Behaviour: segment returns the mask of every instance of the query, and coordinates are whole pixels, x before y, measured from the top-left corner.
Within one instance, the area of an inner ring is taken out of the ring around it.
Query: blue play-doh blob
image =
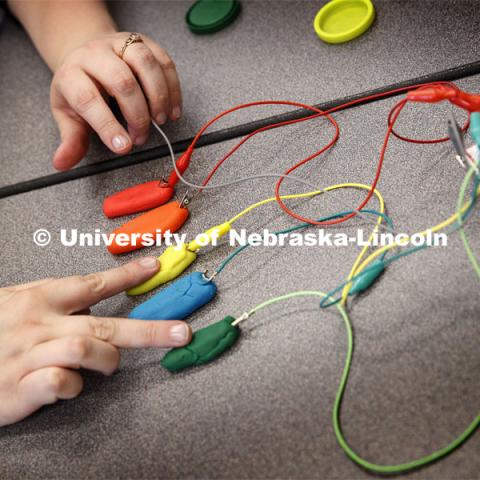
[[[183,320],[209,302],[215,297],[218,288],[212,280],[207,281],[201,272],[194,272],[176,281],[150,298],[150,299],[139,305],[131,311],[128,317],[133,319],[154,320]]]

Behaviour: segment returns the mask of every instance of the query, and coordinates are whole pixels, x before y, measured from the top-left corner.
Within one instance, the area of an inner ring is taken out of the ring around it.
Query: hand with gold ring
[[[42,56],[54,73],[51,88],[51,110],[61,133],[61,143],[53,156],[53,165],[60,170],[68,170],[84,157],[88,149],[90,131],[94,130],[109,149],[118,154],[127,153],[134,145],[140,145],[145,142],[149,133],[150,118],[154,118],[160,125],[169,120],[178,120],[182,111],[182,104],[180,84],[175,65],[165,50],[146,35],[118,31],[104,1],[98,0],[76,0],[72,2],[49,0],[34,2],[19,0],[8,0],[9,7],[25,28]],[[117,120],[106,102],[108,96],[115,97],[128,126],[128,132]]]
[[[177,120],[181,114],[182,106],[180,84],[174,63],[165,50],[145,35],[132,34],[122,32],[102,36],[83,45],[68,53],[56,71],[51,86],[51,108],[61,132],[62,142],[54,156],[53,163],[58,170],[67,170],[80,161],[87,151],[90,127],[98,134],[105,145],[115,153],[124,154],[132,148],[132,144],[141,145],[146,142],[149,132],[150,118],[154,118],[159,124],[164,124],[168,119]],[[106,94],[115,98],[128,125],[128,133],[117,120],[105,101]]]

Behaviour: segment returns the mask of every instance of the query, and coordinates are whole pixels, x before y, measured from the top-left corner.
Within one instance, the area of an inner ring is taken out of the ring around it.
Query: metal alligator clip
[[[193,197],[194,196],[189,194],[189,190],[187,190],[183,196],[180,202],[180,208],[182,208],[187,207],[191,202]]]
[[[477,164],[475,162],[466,150],[465,146],[463,133],[460,127],[456,121],[451,111],[449,112],[448,127],[448,135],[454,147],[457,154],[455,157],[462,167],[466,169],[467,167],[466,163],[473,168],[477,176],[480,174]]]
[[[466,164],[464,159],[468,158],[465,146],[463,137],[463,133],[461,129],[451,111],[449,113],[449,117],[447,121],[447,125],[448,135],[453,145],[456,152],[455,157],[461,166],[466,169]]]

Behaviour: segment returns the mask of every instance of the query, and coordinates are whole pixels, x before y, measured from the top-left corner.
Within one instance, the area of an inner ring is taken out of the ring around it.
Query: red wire
[[[340,131],[337,122],[329,115],[360,103],[366,102],[394,94],[405,92],[415,89],[441,85],[448,85],[458,88],[450,82],[433,82],[399,88],[388,91],[359,98],[324,111],[312,106],[296,102],[286,101],[260,101],[239,105],[223,112],[208,121],[197,133],[189,147],[192,151],[200,137],[211,125],[226,115],[242,109],[260,105],[285,105],[294,106],[317,112],[316,114],[303,118],[276,123],[260,128],[246,136],[221,159],[216,164],[204,180],[203,185],[207,185],[222,164],[230,157],[249,139],[261,132],[325,116],[334,127],[335,131],[331,140],[321,149],[289,168],[284,174],[288,175],[332,147],[338,139]],[[371,198],[379,180],[384,159],[389,140],[392,135],[404,141],[415,143],[437,143],[447,141],[447,138],[428,140],[419,140],[401,136],[395,132],[393,128],[398,117],[408,100],[404,98],[393,107],[388,116],[388,128],[385,136],[373,182],[367,195],[356,210],[364,208]],[[288,208],[280,197],[280,187],[284,179],[282,176],[278,181],[275,188],[275,197],[281,208],[289,215],[298,220],[315,225],[332,225],[342,223],[350,218],[356,216],[356,211],[339,219],[324,222],[320,222],[300,216]],[[468,120],[462,130],[467,130]]]
[[[220,160],[209,173],[203,183],[204,186],[207,185],[220,166],[243,145],[245,142],[258,133],[283,126],[289,125],[320,117],[324,115],[324,112],[317,110],[321,113],[314,114],[314,115],[294,120],[285,121],[260,128],[249,134],[245,137]],[[336,129],[335,136],[335,142],[338,138],[339,134],[339,128],[337,123],[332,117],[328,116],[329,120],[333,123]],[[316,156],[322,152],[318,151],[315,155]]]
[[[420,144],[432,144],[446,142],[450,140],[449,136],[438,139],[415,139],[403,136],[399,134],[392,128],[392,134],[397,138],[403,141],[411,143]],[[466,121],[464,125],[461,129],[465,134],[470,124],[470,112],[468,112],[468,116]],[[391,119],[395,109],[399,106],[397,104],[390,112],[388,116],[388,125],[392,124],[391,123]]]
[[[332,140],[326,148],[325,147],[313,154],[309,159],[315,158],[337,141],[340,132],[337,122],[329,115],[317,108],[306,104],[296,102],[284,101],[262,101],[258,102],[254,102],[237,106],[220,114],[205,125],[199,132],[192,142],[190,146],[194,145],[200,136],[210,125],[220,118],[227,114],[241,109],[259,105],[285,105],[294,106],[313,111],[317,113],[308,117],[276,123],[258,129],[246,136],[219,161],[209,173],[202,184],[206,186],[214,175],[220,166],[249,139],[258,133],[288,125],[301,122],[322,116],[326,116],[330,123],[334,126],[335,130],[334,136]]]
[[[433,85],[440,85],[445,84],[457,89],[456,85],[450,82],[438,82],[419,84],[415,86],[403,87],[382,93],[360,98],[331,109],[325,112],[294,120],[273,124],[258,129],[251,133],[243,139],[219,161],[208,175],[203,184],[206,185],[221,164],[235,152],[244,143],[250,138],[260,132],[299,122],[307,121],[338,110],[344,109],[364,101],[383,97],[391,94],[418,88],[426,88]],[[210,125],[223,116],[233,111],[250,106],[260,104],[290,104],[293,102],[285,102],[265,101],[263,102],[258,102],[241,105],[232,109],[223,112],[203,126],[192,142],[189,148],[193,148],[195,144],[200,137]],[[322,111],[305,104],[305,108],[320,112]]]
[[[407,101],[406,98],[397,104],[398,109],[393,118],[392,124],[388,128],[380,154],[380,156],[376,171],[374,180],[366,197],[355,210],[362,210],[371,198],[379,180],[388,143],[391,136],[392,128],[400,113]],[[339,224],[357,215],[357,213],[355,212],[335,220],[320,222],[307,218],[297,214],[288,208],[280,197],[280,187],[285,177],[281,177],[277,183],[275,190],[276,199],[282,209],[288,214],[294,218],[303,222],[309,223],[313,225],[325,226]],[[306,160],[298,163],[285,172],[287,175],[298,168],[306,162]]]

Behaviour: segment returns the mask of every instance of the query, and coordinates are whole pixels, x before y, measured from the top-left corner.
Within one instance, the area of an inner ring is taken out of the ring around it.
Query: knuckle
[[[18,291],[18,296],[17,301],[19,301],[23,306],[32,308],[38,301],[39,300],[39,296],[37,292],[33,289],[26,289],[26,290],[19,292]]]
[[[151,322],[151,323],[146,324],[143,330],[143,339],[147,345],[155,345],[157,340],[158,334],[157,328],[155,323]]]
[[[131,284],[137,281],[137,277],[132,269],[128,264],[125,264],[119,267],[119,269],[120,277],[125,280],[126,283]]]
[[[98,93],[94,89],[90,88],[80,88],[76,94],[74,101],[74,108],[81,114],[85,113],[94,105],[98,102]]]
[[[84,49],[88,52],[93,52],[97,51],[99,47],[99,43],[93,40],[90,41],[89,41],[84,45]]]
[[[171,88],[170,93],[173,99],[174,98],[182,100],[181,99],[181,91],[179,87],[173,87],[175,88]]]
[[[90,292],[97,295],[102,293],[106,290],[107,284],[105,277],[99,273],[92,273],[82,277],[84,282],[87,284],[87,287]]]
[[[159,94],[157,97],[157,102],[162,105],[166,104],[167,103],[169,99],[168,95],[164,94]]]
[[[41,295],[39,291],[32,288],[18,292],[14,292],[16,310],[21,318],[23,319],[23,323],[32,324],[40,324],[41,312],[41,305],[45,303],[43,296]]]
[[[137,55],[137,59],[139,63],[141,66],[150,68],[156,63],[156,59],[152,51],[148,48],[143,48],[138,51]]]
[[[74,49],[65,55],[64,60],[64,66],[81,66],[83,62],[84,62],[86,58],[90,58],[92,55],[92,50],[88,43]]]
[[[136,91],[137,83],[135,79],[132,75],[126,74],[122,72],[114,76],[116,77],[113,82],[113,90],[121,95],[130,95]]]
[[[64,64],[58,69],[54,76],[58,81],[63,82],[68,81],[73,75],[74,74],[73,69],[70,65]]]
[[[75,359],[79,361],[83,360],[89,356],[90,350],[90,343],[87,338],[83,337],[74,337],[69,340],[68,350],[71,356]]]
[[[89,326],[93,336],[101,340],[106,341],[110,341],[114,336],[116,327],[115,323],[112,319],[106,318],[102,318],[93,316],[89,316]]]
[[[128,122],[130,126],[134,128],[136,130],[148,130],[150,124],[150,120],[148,116],[141,115],[139,116],[134,118],[130,118]]]
[[[167,55],[164,55],[160,61],[162,68],[166,70],[175,70],[176,68],[176,66],[173,60]]]
[[[67,375],[65,371],[60,368],[51,368],[48,372],[46,378],[47,388],[54,394],[62,391],[62,390],[66,385],[68,381]]]
[[[98,127],[96,129],[97,133],[101,134],[105,134],[110,131],[115,130],[117,123],[115,119],[113,118],[106,118],[104,119],[99,121]]]
[[[151,101],[152,109],[155,110],[162,110],[167,104],[168,106],[169,98],[166,94],[160,94],[155,96],[149,101]]]

